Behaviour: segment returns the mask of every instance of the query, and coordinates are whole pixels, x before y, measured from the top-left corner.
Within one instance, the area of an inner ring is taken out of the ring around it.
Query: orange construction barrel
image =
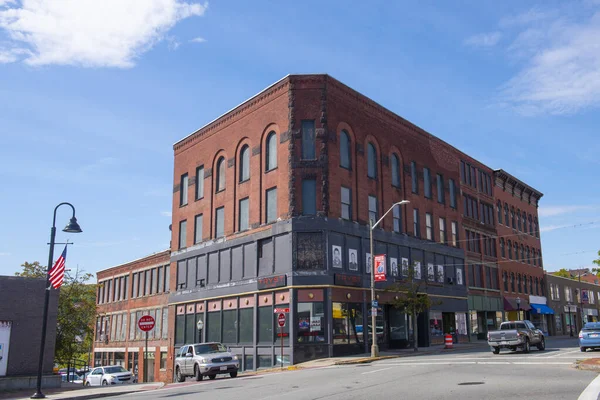
[[[452,349],[453,347],[453,342],[452,335],[450,334],[446,334],[445,337],[445,349]]]

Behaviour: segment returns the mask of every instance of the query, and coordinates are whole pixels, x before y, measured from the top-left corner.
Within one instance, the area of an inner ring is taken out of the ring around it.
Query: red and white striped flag
[[[67,248],[66,244],[65,247],[60,257],[57,259],[52,268],[49,272],[50,276],[50,282],[53,288],[58,289],[62,285],[64,277]]]

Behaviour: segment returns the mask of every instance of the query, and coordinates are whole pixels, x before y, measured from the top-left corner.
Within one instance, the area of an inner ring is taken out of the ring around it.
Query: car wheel
[[[202,375],[198,366],[199,365],[195,365],[194,370],[194,374],[196,381],[202,381],[203,379],[203,375]]]
[[[236,378],[238,374],[238,372],[236,371],[234,372],[230,372],[230,377],[232,378]]]
[[[102,386],[108,386],[108,382],[105,380],[102,381]]]
[[[90,387],[91,385],[89,381],[86,381],[85,384],[86,387]]]
[[[525,354],[530,352],[530,345],[529,338],[526,338],[523,350]]]
[[[184,382],[185,380],[185,376],[183,376],[179,367],[177,367],[176,370],[176,381],[179,382]]]
[[[584,347],[580,347],[580,351],[582,352],[586,352],[587,349]]]
[[[493,354],[499,354],[500,352],[500,348],[498,347],[493,347]]]
[[[216,377],[216,375],[212,374],[214,375],[208,375],[208,376],[210,380],[214,380]]]
[[[544,351],[545,349],[545,341],[544,337],[542,337],[539,344],[538,343],[537,347],[539,351]]]

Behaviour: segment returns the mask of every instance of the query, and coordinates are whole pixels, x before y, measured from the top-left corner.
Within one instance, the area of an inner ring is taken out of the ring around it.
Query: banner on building
[[[375,271],[374,280],[379,282],[380,281],[386,281],[386,256],[384,255],[377,255],[374,257]]]
[[[589,303],[589,294],[587,289],[581,289],[581,297],[582,303],[586,304]]]
[[[8,359],[9,353],[9,346],[12,321],[4,321],[0,320],[0,376],[6,376],[7,372]]]

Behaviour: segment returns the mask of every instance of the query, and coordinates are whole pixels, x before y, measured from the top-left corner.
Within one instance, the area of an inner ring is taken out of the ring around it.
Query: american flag
[[[58,289],[62,285],[65,271],[65,265],[67,249],[67,244],[65,247],[60,257],[56,261],[52,268],[49,272],[50,276],[50,282],[53,288]]]

